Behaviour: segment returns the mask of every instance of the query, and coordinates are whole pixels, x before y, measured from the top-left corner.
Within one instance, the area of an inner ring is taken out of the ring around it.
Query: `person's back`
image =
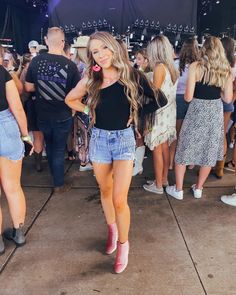
[[[38,119],[49,119],[62,120],[67,118],[71,115],[71,111],[69,107],[64,103],[65,96],[71,89],[75,87],[79,79],[78,71],[76,65],[65,57],[61,55],[58,55],[49,53],[45,53],[34,58],[30,64],[26,78],[26,81],[29,82],[34,83],[37,97],[36,102],[36,109],[38,113]]]
[[[70,90],[75,87],[80,77],[76,65],[71,61],[65,57],[63,52],[65,39],[64,33],[60,28],[54,27],[48,29],[48,33],[45,41],[49,49],[48,53],[35,57],[30,64],[26,77],[26,90],[31,91],[36,91],[36,104],[35,104],[39,130],[43,132],[46,145],[46,150],[55,188],[57,188],[56,191],[64,191],[64,153],[67,139],[72,123],[72,113],[70,109],[65,103],[65,97]]]

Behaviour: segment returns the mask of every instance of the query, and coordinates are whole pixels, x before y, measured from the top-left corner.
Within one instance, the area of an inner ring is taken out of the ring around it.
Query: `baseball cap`
[[[40,44],[36,41],[34,40],[31,40],[28,44],[28,48],[35,47],[36,47]]]

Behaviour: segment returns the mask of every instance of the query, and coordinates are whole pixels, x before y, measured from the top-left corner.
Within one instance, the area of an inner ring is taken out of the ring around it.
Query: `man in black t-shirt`
[[[48,29],[48,33],[45,41],[49,48],[49,52],[38,56],[33,59],[29,66],[26,77],[26,82],[25,86],[27,91],[36,91],[36,96],[35,107],[37,115],[39,129],[43,132],[46,145],[46,150],[50,168],[53,178],[54,186],[54,190],[59,192],[64,191],[66,187],[64,184],[64,155],[67,137],[71,129],[72,121],[72,113],[70,108],[65,104],[64,100],[69,91],[76,86],[80,78],[76,65],[64,56],[63,55],[63,51],[65,39],[64,33],[59,27],[53,27]]]

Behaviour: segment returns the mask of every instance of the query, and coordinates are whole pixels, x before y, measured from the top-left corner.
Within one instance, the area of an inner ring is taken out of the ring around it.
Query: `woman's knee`
[[[2,182],[2,186],[4,191],[6,195],[7,196],[8,196],[18,193],[22,189],[19,181],[11,181],[7,180],[9,181]]]
[[[105,186],[100,186],[101,197],[104,199],[111,198],[112,196],[112,191],[113,189],[111,185],[103,185]]]
[[[127,200],[126,198],[117,197],[116,199],[116,196],[113,200],[113,202],[116,213],[121,213],[126,209],[128,205]]]

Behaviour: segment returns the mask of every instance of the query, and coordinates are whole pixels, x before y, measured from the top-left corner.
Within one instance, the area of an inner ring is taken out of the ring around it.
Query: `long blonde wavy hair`
[[[154,69],[156,65],[160,64],[164,64],[170,72],[172,82],[174,85],[179,76],[179,73],[175,66],[173,56],[173,49],[167,37],[163,35],[158,35],[160,36],[157,36],[151,41],[147,47],[147,53],[151,68]]]
[[[206,39],[203,45],[201,52],[201,58],[197,65],[197,69],[201,75],[201,79],[205,85],[206,84],[213,85],[224,89],[227,80],[231,74],[231,68],[229,62],[226,57],[225,51],[222,44],[220,40],[216,37],[211,36]]]
[[[138,82],[134,72],[129,62],[127,53],[123,51],[125,50],[115,39],[112,35],[106,32],[98,31],[91,35],[87,46],[88,64],[87,74],[88,78],[87,86],[88,96],[88,104],[91,110],[92,115],[92,119],[91,126],[95,123],[96,119],[95,114],[95,110],[100,100],[100,92],[101,86],[103,82],[103,74],[102,70],[98,72],[93,71],[92,68],[94,65],[94,60],[90,49],[90,45],[92,40],[100,40],[112,51],[113,55],[112,64],[117,70],[119,78],[119,82],[124,85],[127,98],[130,104],[130,114],[133,118],[136,125],[137,123],[137,116],[139,103],[138,100],[139,91]]]

